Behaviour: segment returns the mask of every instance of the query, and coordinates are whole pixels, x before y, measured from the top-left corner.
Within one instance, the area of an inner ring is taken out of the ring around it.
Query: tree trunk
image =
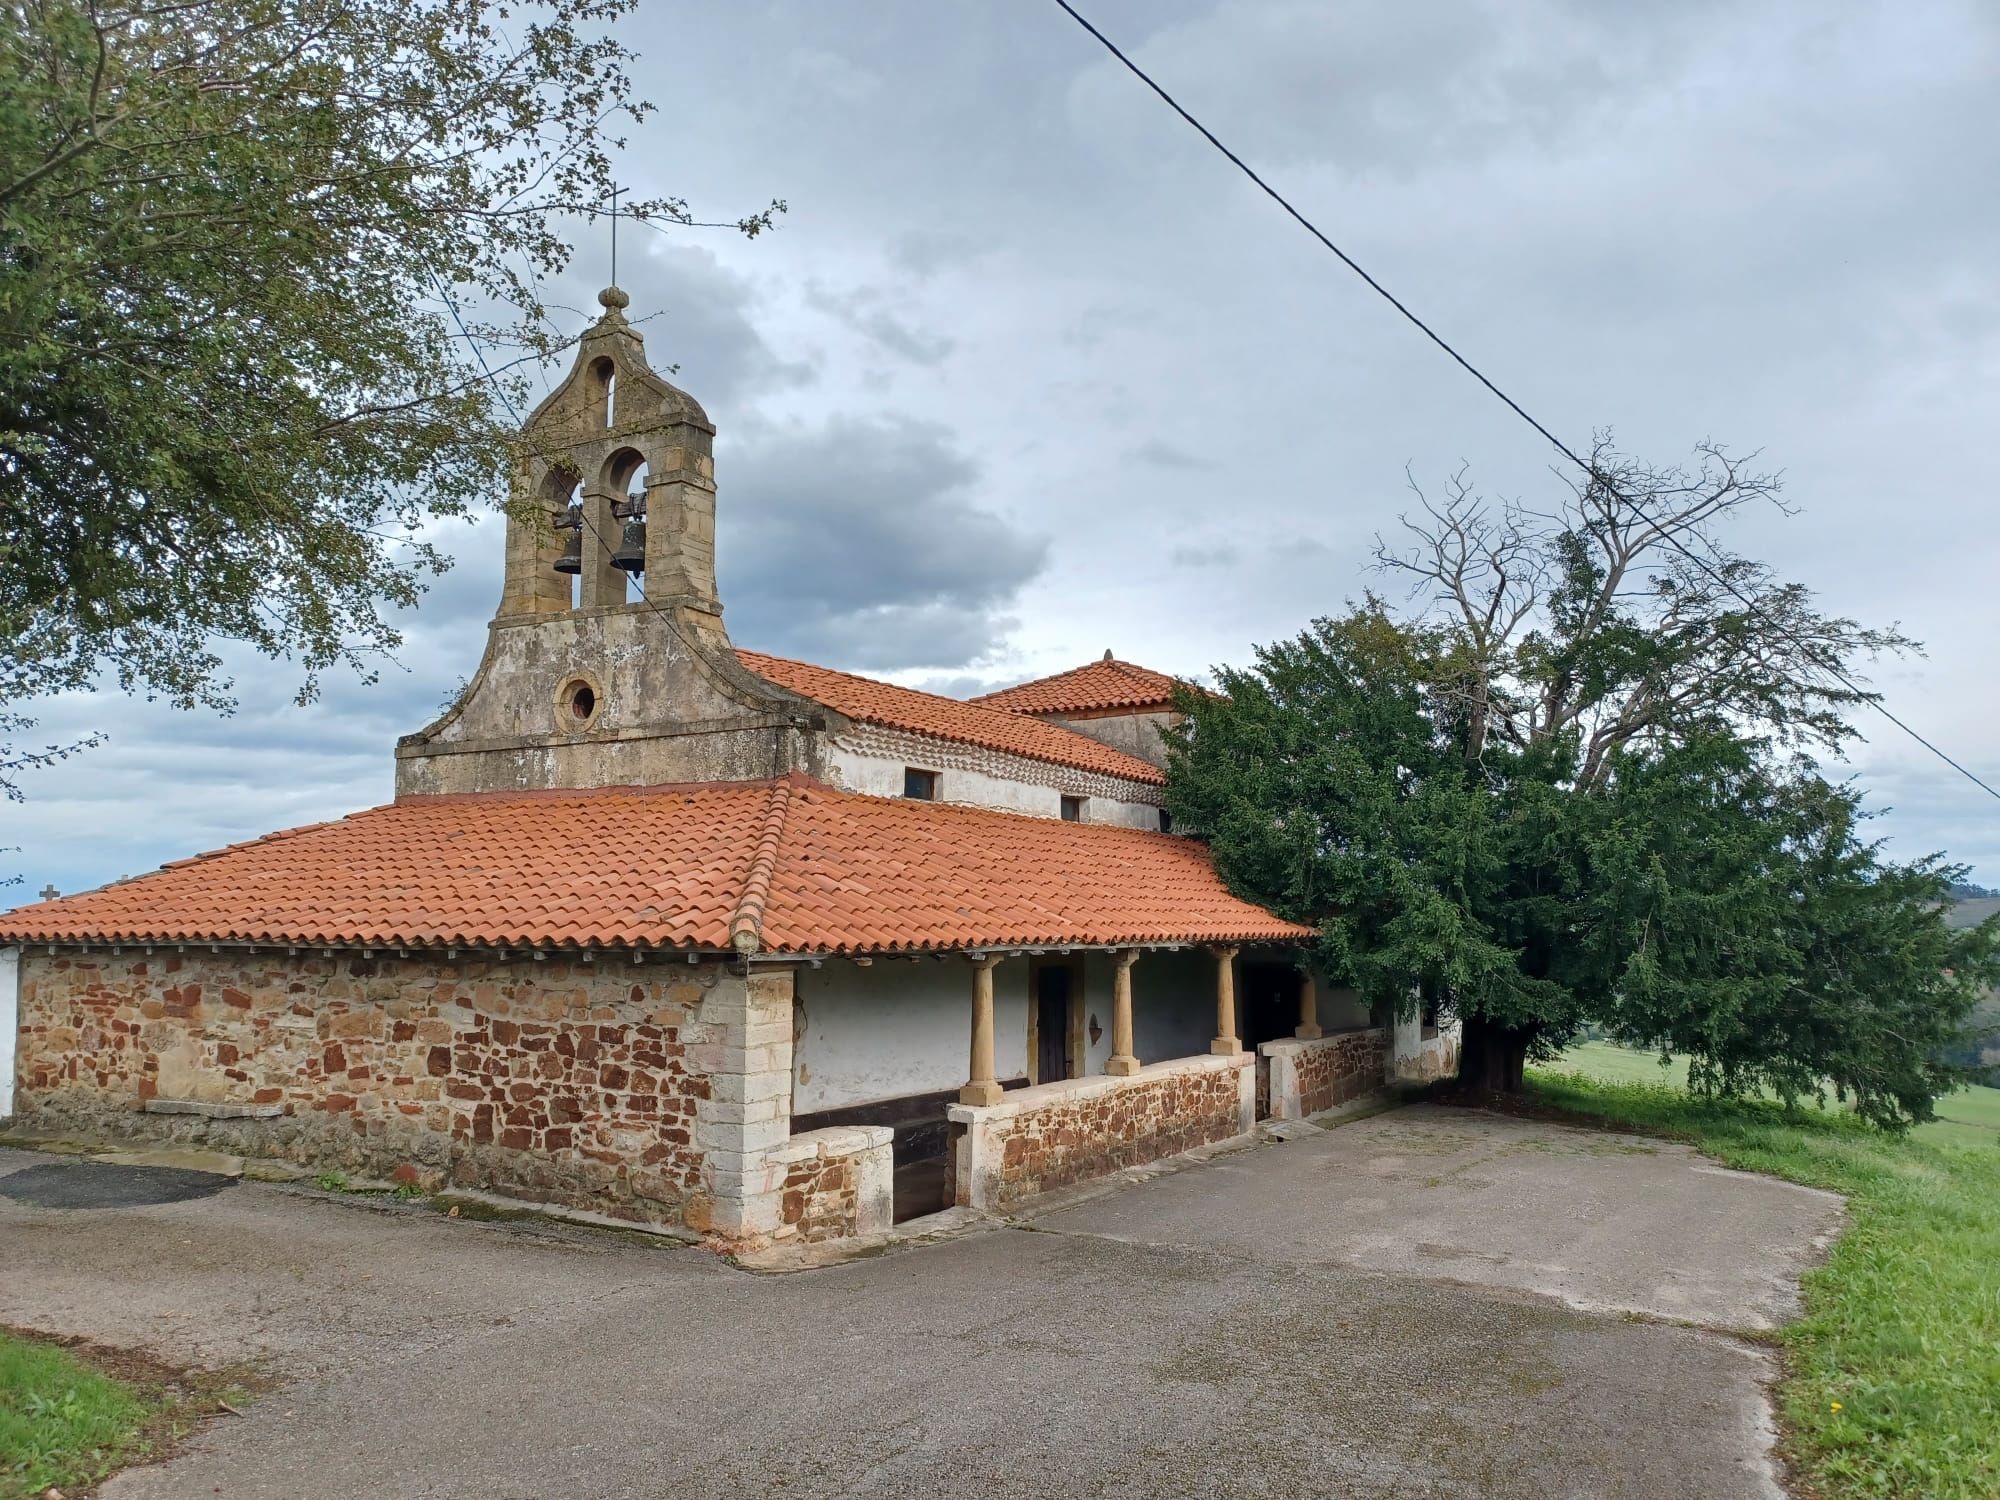
[[[1466,1017],[1462,1024],[1459,1083],[1463,1088],[1502,1093],[1522,1092],[1526,1052],[1534,1034],[1533,1028],[1504,1028],[1481,1017]]]

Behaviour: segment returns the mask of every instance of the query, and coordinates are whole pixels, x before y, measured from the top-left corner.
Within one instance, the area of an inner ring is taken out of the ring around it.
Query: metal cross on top
[[[610,194],[611,204],[610,256],[610,285],[617,286],[617,268],[618,200],[623,191],[622,186],[615,184]]]

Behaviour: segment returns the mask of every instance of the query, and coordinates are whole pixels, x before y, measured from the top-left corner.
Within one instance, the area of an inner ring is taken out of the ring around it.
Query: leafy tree
[[[1795,1100],[1830,1082],[1882,1123],[1922,1117],[1949,1075],[1932,1061],[1995,970],[1996,927],[1948,933],[1938,908],[1956,871],[1934,860],[1891,866],[1858,833],[1857,794],[1817,776],[1808,753],[1836,752],[1852,733],[1840,711],[1863,699],[1854,658],[1912,643],[1815,612],[1808,594],[1720,547],[1713,523],[1746,502],[1776,498],[1776,483],[1710,447],[1692,469],[1648,470],[1599,445],[1598,474],[1549,515],[1486,505],[1459,479],[1412,529],[1418,546],[1382,560],[1419,580],[1418,607],[1401,619],[1378,597],[1218,674],[1221,696],[1182,694],[1185,727],[1170,742],[1169,802],[1177,823],[1207,835],[1225,879],[1322,931],[1322,962],[1376,1005],[1404,1011],[1420,999],[1455,1011],[1466,1027],[1461,1078],[1479,1088],[1518,1089],[1525,1061],[1557,1051],[1584,1025],[1693,1057],[1697,1083],[1728,1093],[1766,1085]]]
[[[568,260],[558,216],[593,212],[609,196],[617,123],[643,118],[624,47],[604,33],[636,0],[128,0],[11,0],[0,45],[0,703],[83,684],[108,671],[127,689],[226,708],[215,642],[229,638],[302,663],[305,697],[331,664],[367,665],[398,642],[383,608],[407,605],[446,563],[424,528],[503,495],[509,438],[504,409],[445,301],[465,297],[486,311],[473,334],[509,349],[503,383],[555,346],[535,286]],[[682,201],[630,203],[639,218],[692,223]],[[782,204],[736,226],[755,234]]]

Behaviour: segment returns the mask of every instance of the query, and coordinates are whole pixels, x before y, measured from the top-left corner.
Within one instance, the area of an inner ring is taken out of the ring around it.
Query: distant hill
[[[1969,928],[2000,912],[2000,895],[1988,894],[1976,897],[1963,898],[1955,901],[1946,913],[1947,925],[1953,928]]]
[[[2000,1087],[2000,989],[1995,989],[1975,1009],[1967,1023],[1969,1044],[1950,1053],[1950,1061],[1987,1068],[1985,1080]],[[1947,924],[1954,928],[1969,928],[2000,912],[2000,895],[1988,894],[1958,899],[1946,912]]]

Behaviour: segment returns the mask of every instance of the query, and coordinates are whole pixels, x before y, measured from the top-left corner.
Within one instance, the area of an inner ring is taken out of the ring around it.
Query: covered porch
[[[889,1127],[895,1145],[895,1218],[902,1220],[954,1205],[993,1207],[1042,1191],[1249,1133],[1260,1117],[1303,1114],[1299,1064],[1338,1040],[1369,1033],[1367,1012],[1344,992],[1324,993],[1292,942],[994,948],[962,954],[830,960],[796,971],[794,1131],[860,1126]],[[1383,1047],[1372,1048],[1373,1088],[1383,1081]],[[1343,1068],[1372,1053],[1342,1046]]]

